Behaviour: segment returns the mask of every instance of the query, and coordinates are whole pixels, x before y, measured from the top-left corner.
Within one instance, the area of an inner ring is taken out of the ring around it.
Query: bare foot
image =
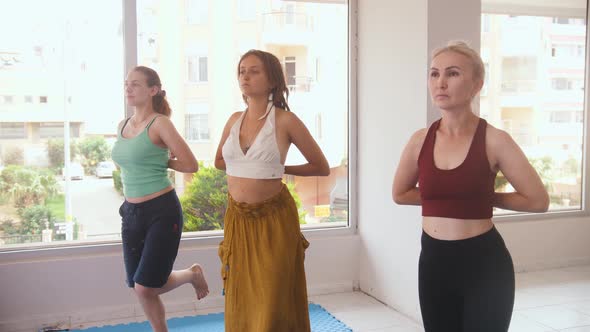
[[[195,290],[196,295],[199,300],[205,297],[209,294],[208,285],[204,277],[202,267],[198,264],[194,264],[189,268],[193,273],[193,277],[191,282]]]

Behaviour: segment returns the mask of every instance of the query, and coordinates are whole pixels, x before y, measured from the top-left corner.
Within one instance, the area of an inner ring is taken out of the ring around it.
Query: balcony
[[[290,45],[306,45],[312,37],[313,27],[313,21],[311,17],[305,13],[285,12],[272,12],[263,14],[262,41],[265,44]]]
[[[305,92],[310,92],[312,87],[313,81],[312,77],[308,76],[289,76],[291,77],[287,77],[287,86],[290,92],[290,93]]]

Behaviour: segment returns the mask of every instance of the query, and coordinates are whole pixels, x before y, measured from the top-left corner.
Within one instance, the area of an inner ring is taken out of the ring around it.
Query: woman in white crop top
[[[270,53],[253,49],[242,56],[238,65],[238,80],[247,109],[243,112],[235,112],[227,122],[216,154],[215,167],[227,172],[228,190],[228,207],[224,222],[224,240],[220,243],[219,254],[222,264],[225,300],[225,331],[243,331],[310,331],[304,267],[303,262],[305,249],[309,244],[300,232],[298,212],[292,197],[282,180],[284,174],[303,176],[327,176],[330,171],[326,158],[302,121],[290,111],[286,101],[288,90],[279,60]],[[284,166],[287,153],[291,144],[295,145],[307,160],[305,165]]]

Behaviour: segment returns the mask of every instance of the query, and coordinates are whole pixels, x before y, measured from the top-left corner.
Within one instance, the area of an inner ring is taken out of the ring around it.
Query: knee
[[[157,289],[146,287],[139,284],[135,283],[134,290],[137,296],[141,298],[148,299],[157,296]]]

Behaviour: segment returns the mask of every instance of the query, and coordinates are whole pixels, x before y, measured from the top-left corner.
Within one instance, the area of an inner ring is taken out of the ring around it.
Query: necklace
[[[248,151],[252,145],[253,142],[257,136],[258,133],[264,121],[260,121],[263,119],[257,119],[258,123],[255,130],[254,131],[253,135],[247,140],[246,144],[242,150],[243,150],[244,154],[247,154]]]
[[[244,148],[242,148],[244,154],[247,154],[248,151],[252,145],[261,127],[265,122],[260,120],[265,120],[270,111],[273,107],[274,106],[272,100],[270,100],[267,105],[267,108],[265,112],[262,116],[257,119],[258,123],[254,132],[254,133],[247,142]],[[244,114],[244,118],[245,120],[245,116]],[[247,109],[246,112],[248,111]],[[242,124],[243,126],[243,121]]]

